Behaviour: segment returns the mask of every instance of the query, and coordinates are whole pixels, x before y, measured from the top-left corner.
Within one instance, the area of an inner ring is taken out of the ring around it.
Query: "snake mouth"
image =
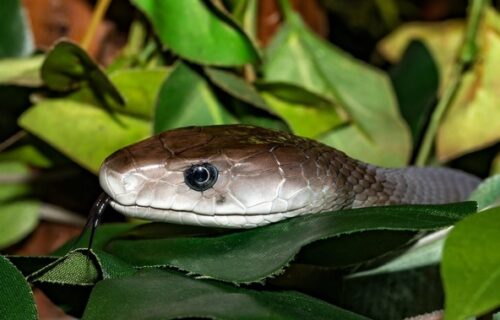
[[[266,225],[299,215],[301,212],[300,208],[292,211],[261,214],[205,214],[187,211],[168,209],[161,209],[148,206],[128,205],[123,205],[111,199],[110,205],[117,211],[127,216],[153,221],[190,225],[210,227],[247,229]]]

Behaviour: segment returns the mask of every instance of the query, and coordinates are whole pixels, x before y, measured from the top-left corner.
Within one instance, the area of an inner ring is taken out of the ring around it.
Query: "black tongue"
[[[90,210],[90,212],[82,231],[74,243],[73,247],[74,246],[79,243],[81,239],[88,229],[91,228],[91,232],[87,249],[90,250],[92,246],[93,240],[95,234],[95,230],[100,223],[103,214],[109,203],[111,199],[110,196],[103,192],[98,197]]]
[[[98,196],[91,209],[84,231],[90,226],[91,228],[91,234],[89,240],[88,249],[90,250],[92,246],[94,236],[96,228],[100,223],[102,216],[109,203],[111,199],[109,195],[104,192]]]

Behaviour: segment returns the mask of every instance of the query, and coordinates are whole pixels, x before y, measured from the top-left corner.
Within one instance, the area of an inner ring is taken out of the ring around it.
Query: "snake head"
[[[103,164],[99,175],[101,186],[112,199],[111,206],[126,215],[152,220],[197,225],[239,228],[249,228],[274,222],[304,213],[318,211],[326,195],[331,194],[331,183],[327,183],[329,173],[322,161],[322,144],[285,133],[244,125],[193,127],[177,129],[165,132],[120,150],[108,157]]]

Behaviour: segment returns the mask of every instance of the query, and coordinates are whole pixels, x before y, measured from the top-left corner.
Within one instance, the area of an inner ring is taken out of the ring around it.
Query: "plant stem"
[[[286,20],[290,20],[293,10],[289,0],[279,0],[279,6],[281,10],[281,14],[283,15],[285,21]]]
[[[23,130],[20,130],[12,136],[8,138],[4,141],[0,143],[0,152],[4,151],[5,150],[16,143],[22,139],[27,136],[27,132]]]
[[[456,93],[460,86],[463,74],[475,59],[477,55],[478,49],[476,39],[480,22],[486,7],[490,1],[488,0],[470,0],[467,26],[465,32],[463,44],[457,60],[454,64],[449,82],[444,90],[443,94],[431,117],[429,125],[425,133],[424,138],[416,159],[416,166],[424,166],[428,161],[438,128],[444,115],[451,104]]]
[[[83,39],[81,42],[81,46],[84,50],[88,50],[97,30],[98,26],[102,19],[110,4],[111,0],[98,0],[96,7],[93,13],[92,19]]]

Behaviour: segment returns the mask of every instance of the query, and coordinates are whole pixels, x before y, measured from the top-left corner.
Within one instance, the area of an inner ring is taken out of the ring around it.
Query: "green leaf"
[[[156,107],[154,123],[154,132],[157,133],[173,128],[194,125],[230,124],[237,122],[217,99],[207,81],[196,71],[191,67],[184,63],[179,62],[176,66],[172,73],[161,87]]]
[[[47,296],[61,307],[67,312],[78,317],[82,314],[92,288],[95,283],[103,279],[118,278],[133,275],[136,271],[126,263],[108,254],[98,251],[96,252],[79,249],[71,252],[40,269],[29,276],[29,280],[38,287],[42,289]]]
[[[39,270],[56,261],[60,257],[48,256],[23,256],[16,255],[12,256],[6,256],[9,260],[24,276],[28,276]]]
[[[304,90],[300,87],[294,86],[294,96],[289,95],[284,99],[279,97],[286,96],[286,91],[293,85],[287,85],[287,89],[277,86],[273,88],[267,87],[272,90],[261,91],[262,96],[273,112],[281,117],[290,127],[296,135],[314,138],[332,129],[337,127],[345,122],[335,109],[335,106],[331,103],[326,103],[320,98],[314,99],[310,99],[312,94]],[[273,94],[273,89],[277,90],[279,96]],[[316,100],[311,103],[302,101],[309,100]]]
[[[31,274],[29,278],[31,282],[50,283],[84,286],[92,285],[102,278],[101,272],[98,266],[95,262],[96,257],[87,251],[81,250],[83,251],[74,251],[65,256],[60,258],[41,269]]]
[[[437,136],[436,149],[439,160],[444,162],[462,155],[494,144],[500,141],[500,131],[496,129],[500,127],[500,110],[498,106],[498,75],[500,71],[498,60],[500,53],[500,16],[495,9],[489,8],[481,22],[478,38],[480,45],[476,60],[481,63],[475,63],[462,77],[460,86],[452,101],[440,126]]]
[[[267,50],[267,61],[264,67],[264,77],[266,81],[291,83],[328,98],[334,102],[348,114],[351,124],[334,130],[320,140],[345,152],[355,158],[375,164],[387,166],[401,166],[408,162],[410,150],[410,137],[409,132],[398,113],[395,97],[387,77],[384,73],[350,57],[313,34],[294,12],[289,17]]]
[[[135,319],[167,319],[190,318],[230,319],[341,319],[352,320],[365,318],[303,294],[285,291],[279,292],[250,290],[208,280],[195,280],[174,271],[144,270],[134,276],[115,280],[106,280],[98,283],[93,291],[82,319],[113,319],[125,317]]]
[[[66,99],[52,99],[42,101],[25,112],[19,119],[19,125],[36,136],[47,142],[77,163],[92,172],[97,173],[102,161],[113,152],[125,146],[146,138],[150,135],[150,124],[146,121],[134,118],[127,115],[115,114],[111,116],[105,110],[86,104]]]
[[[493,311],[500,306],[500,294],[498,289],[500,285],[500,250],[498,250],[500,241],[500,208],[495,208],[480,212],[465,219],[459,223],[453,228],[446,241],[444,249],[441,270],[446,294],[445,313],[446,320],[463,319],[481,315],[489,311]]]
[[[89,87],[85,87],[71,95],[70,99],[98,106],[100,105],[117,112],[149,120],[153,118],[154,107],[160,87],[167,77],[169,73],[168,69],[164,68],[158,68],[156,69],[125,69],[116,71],[109,75],[109,79],[118,91],[122,93],[124,101],[123,105],[113,101],[102,101]]]
[[[0,277],[2,280],[2,284],[0,287],[0,319],[37,319],[37,312],[32,290],[22,274],[4,257],[0,255]]]
[[[16,243],[21,240],[33,231],[38,224],[40,203],[34,200],[26,200],[22,201],[17,201],[9,203],[0,203],[0,248],[4,248]]]
[[[113,256],[101,251],[90,252],[85,249],[77,249],[51,263],[30,275],[30,279],[36,283],[40,282],[45,283],[57,283],[67,285],[76,285],[81,286],[92,285],[102,279],[120,278],[121,277],[134,274],[135,270],[129,265]]]
[[[20,0],[4,0],[0,2],[0,12],[2,12],[2,19],[0,19],[0,58],[25,56],[33,51],[34,46],[32,36],[27,17]]]
[[[8,59],[0,60],[0,85],[13,85],[35,87],[41,86],[42,82],[40,75],[40,70],[45,56],[37,55],[32,57],[19,59]]]
[[[117,238],[128,231],[137,226],[137,223],[108,223],[98,227],[93,240],[92,250],[102,250],[107,243],[114,238]],[[57,256],[62,256],[67,254],[75,248],[87,248],[89,242],[90,234],[90,230],[86,230],[86,231],[81,238],[75,238],[70,240],[51,254]]]
[[[29,144],[25,144],[16,148],[7,150],[0,153],[0,161],[19,161],[28,165],[41,168],[48,168],[52,166],[52,160],[40,150],[36,146]]]
[[[235,66],[257,62],[259,58],[257,51],[248,37],[233,20],[209,1],[191,0],[164,0],[160,1],[150,0],[133,0],[132,3],[142,10],[151,21],[161,41],[172,51],[185,59],[201,64],[223,66]]]
[[[427,314],[428,318],[424,317],[424,319],[432,319],[427,313],[443,308],[444,295],[440,278],[439,268],[435,265],[424,267],[362,277],[344,279],[341,285],[341,306],[354,312],[362,314],[374,319],[408,319],[413,318],[420,319],[417,315]]]
[[[500,174],[490,177],[482,182],[470,196],[470,200],[478,202],[478,209],[483,210],[495,206],[500,206]]]
[[[438,68],[430,52],[422,41],[415,40],[410,43],[401,60],[391,71],[391,77],[399,104],[400,110],[411,130],[414,146],[419,143],[436,101],[439,85],[439,79]]]
[[[416,245],[400,256],[382,265],[375,268],[355,273],[347,277],[350,278],[363,277],[389,273],[391,273],[415,269],[426,266],[433,265],[437,265],[440,261],[445,238],[441,236],[439,239],[420,245]]]
[[[238,21],[250,38],[256,43],[258,39],[257,31],[258,33],[258,26],[259,6],[257,0],[238,0],[233,2],[234,4],[233,15],[236,21]]]
[[[463,40],[463,33],[465,24],[463,19],[434,22],[413,22],[403,24],[379,42],[378,49],[382,56],[391,62],[396,63],[400,60],[411,41],[418,39],[424,43],[429,50],[432,56],[436,61],[440,77],[440,89],[444,88],[449,78],[451,69]]]
[[[50,89],[58,91],[67,91],[78,88],[83,82],[87,83],[94,92],[95,95],[105,102],[107,95],[117,103],[124,104],[124,100],[120,93],[113,85],[105,74],[87,54],[84,50],[74,43],[66,41],[60,41],[55,46],[47,55],[41,69],[41,75],[44,82]]]
[[[254,87],[243,79],[230,72],[218,69],[212,68],[204,68],[205,73],[212,82],[214,84],[221,89],[230,95],[238,99],[258,108],[268,111],[270,109]]]
[[[151,266],[170,266],[206,277],[240,283],[256,282],[279,273],[287,266],[303,246],[316,241],[350,233],[371,230],[429,230],[444,227],[454,223],[475,210],[475,203],[466,203],[437,206],[399,206],[367,208],[341,211],[303,216],[267,226],[215,237],[203,237],[191,238],[187,237],[144,240],[119,240],[110,242],[105,250],[138,267]]]
[[[24,238],[34,230],[38,223],[40,202],[35,200],[30,200],[25,198],[30,192],[29,186],[24,182],[30,177],[26,166],[17,162],[0,162],[0,248],[5,248],[16,243]]]

